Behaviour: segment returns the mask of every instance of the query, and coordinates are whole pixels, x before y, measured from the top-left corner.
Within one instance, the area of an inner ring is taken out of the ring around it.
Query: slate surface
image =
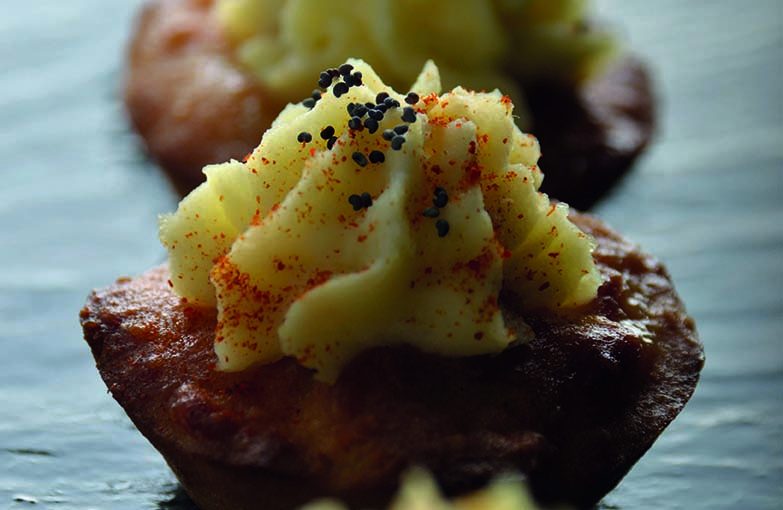
[[[76,316],[90,288],[107,284],[121,274],[135,274],[164,260],[156,238],[156,214],[173,209],[177,199],[157,169],[145,159],[128,130],[117,97],[122,48],[139,1],[69,0],[40,2],[4,2],[0,25],[0,356],[0,508],[115,509],[192,509],[158,454],[143,440],[104,389],[80,332]],[[633,48],[645,55],[655,70],[662,101],[662,128],[655,146],[615,191],[594,209],[611,224],[661,257],[667,264],[699,327],[709,359],[701,383],[686,410],[603,504],[604,508],[771,509],[783,506],[783,284],[783,2],[776,0],[660,0],[599,0],[604,16],[621,27]]]

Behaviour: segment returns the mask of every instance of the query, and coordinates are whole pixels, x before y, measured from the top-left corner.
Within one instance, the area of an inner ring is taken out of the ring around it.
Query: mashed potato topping
[[[510,95],[519,108],[523,99],[517,84],[544,78],[572,82],[586,79],[604,64],[615,46],[607,33],[585,29],[586,0],[219,0],[216,9],[218,20],[235,47],[238,62],[255,75],[266,88],[283,102],[296,101],[310,92],[312,74],[349,57],[360,57],[372,65],[389,84],[400,89],[410,84],[427,59],[438,62],[447,90],[457,85],[476,90],[499,89]]]
[[[161,219],[161,239],[169,251],[173,289],[191,303],[219,308],[215,347],[219,369],[236,370],[290,356],[315,371],[318,378],[330,382],[337,378],[342,367],[360,352],[376,346],[406,343],[424,351],[449,356],[467,356],[501,352],[514,340],[526,340],[528,332],[508,330],[498,302],[501,288],[516,296],[524,306],[557,309],[584,304],[595,297],[600,278],[592,259],[593,242],[567,219],[568,206],[554,203],[537,191],[543,178],[537,164],[540,153],[537,141],[514,125],[511,100],[499,92],[477,93],[459,87],[441,96],[439,70],[429,62],[407,96],[394,91],[363,61],[353,60],[337,69],[326,70],[319,80],[325,91],[312,106],[288,105],[245,163],[236,161],[204,168],[208,180],[182,201],[176,213]]]

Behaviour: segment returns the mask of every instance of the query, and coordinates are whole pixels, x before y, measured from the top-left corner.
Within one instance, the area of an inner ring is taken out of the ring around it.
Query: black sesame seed
[[[349,196],[348,201],[352,206],[354,211],[358,211],[362,209],[364,206],[362,198],[359,195],[353,194]]]
[[[353,116],[355,114],[353,113],[356,106],[356,103],[351,102],[347,105],[346,109],[349,114],[349,115]]]
[[[369,157],[369,161],[374,164],[383,163],[385,160],[385,156],[383,152],[376,150],[374,150],[370,152]]]
[[[316,89],[312,91],[311,96],[316,102],[320,100],[322,96],[322,92],[318,89]]]
[[[438,208],[436,207],[432,207],[425,209],[422,214],[426,217],[431,218],[435,218],[439,216],[440,212]]]
[[[339,70],[336,68],[330,68],[325,71],[325,72],[329,74],[332,77],[336,77],[340,75]]]
[[[412,123],[416,121],[416,113],[413,107],[405,107],[403,111],[403,115],[401,117],[402,120],[409,123]]]
[[[330,138],[327,143],[327,149],[330,150],[332,149],[334,145],[337,141],[337,137],[335,136],[334,136]]]
[[[443,238],[449,233],[450,227],[449,222],[444,219],[440,219],[436,221],[435,226],[439,237]]]
[[[384,113],[390,108],[383,103],[380,103],[376,105],[375,104],[374,108],[382,113]]]
[[[346,83],[342,82],[339,83],[338,83],[333,87],[333,91],[334,95],[338,98],[349,91],[349,87]]]
[[[382,136],[385,140],[390,141],[396,136],[394,131],[392,130],[385,130],[382,135]]]
[[[390,95],[386,92],[381,92],[377,94],[376,99],[376,103],[380,104],[384,102],[389,96]]]
[[[376,132],[379,128],[379,124],[378,121],[372,118],[369,118],[364,121],[364,127],[372,134]]]
[[[396,126],[393,130],[395,134],[401,135],[405,134],[408,130],[409,129],[408,125],[404,124]]]
[[[373,202],[371,195],[367,192],[363,192],[360,197],[362,202],[363,207],[368,208],[372,206]]]
[[[320,133],[320,137],[325,140],[328,140],[334,136],[335,132],[335,130],[333,126],[327,126],[327,127],[323,129]]]
[[[318,82],[319,87],[323,88],[324,89],[330,86],[332,82],[333,78],[328,72],[322,72],[320,75]]]
[[[363,153],[359,152],[354,152],[352,155],[352,159],[361,167],[365,167],[368,163],[367,158]]]
[[[304,100],[303,100],[301,104],[306,107],[311,109],[315,106],[316,102],[313,98],[308,98]]]
[[[433,205],[436,207],[441,208],[446,206],[448,202],[448,195],[445,189],[438,187],[435,191],[433,201]]]
[[[362,79],[362,73],[360,72],[356,72],[351,75],[345,77],[345,81],[351,86],[360,86],[363,84]]]
[[[388,97],[384,100],[383,104],[384,104],[389,108],[395,108],[400,106],[400,105],[399,101],[395,100],[394,98]]]
[[[391,148],[394,150],[400,150],[405,142],[406,141],[405,137],[398,135],[396,135],[391,141]]]
[[[419,100],[420,99],[418,95],[414,92],[410,92],[405,98],[405,102],[411,105],[415,105]]]
[[[384,112],[381,111],[376,109],[369,109],[367,113],[369,117],[377,121],[379,121],[383,120],[384,116]]]
[[[363,129],[363,126],[362,121],[359,117],[355,116],[349,120],[348,125],[349,128],[356,131]]]
[[[361,117],[365,115],[368,111],[367,107],[361,104],[357,104],[353,110],[353,116]]]
[[[347,63],[340,66],[339,66],[338,70],[340,74],[344,76],[349,75],[353,69],[352,65]]]
[[[312,136],[310,133],[306,132],[300,132],[297,138],[298,142],[303,143],[308,143],[312,141]]]

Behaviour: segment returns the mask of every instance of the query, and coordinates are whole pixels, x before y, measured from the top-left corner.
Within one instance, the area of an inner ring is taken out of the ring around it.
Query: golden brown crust
[[[150,0],[139,19],[131,45],[125,83],[125,102],[134,125],[144,140],[150,153],[172,177],[174,183],[183,195],[204,180],[201,170],[204,165],[242,158],[258,145],[264,132],[285,105],[274,101],[254,80],[230,61],[230,51],[209,11],[215,0]],[[586,208],[629,168],[651,139],[654,125],[654,101],[650,79],[643,65],[633,59],[625,59],[600,78],[577,90],[549,83],[526,88],[533,122],[533,133],[541,139],[546,153],[541,165],[546,171],[545,190],[555,197],[580,208]]]
[[[334,495],[359,504],[381,503],[394,488],[400,471],[412,463],[428,466],[450,493],[473,489],[501,471],[518,470],[527,474],[536,493],[546,500],[558,499],[582,506],[594,503],[615,485],[684,406],[695,387],[703,361],[701,345],[662,265],[626,242],[593,218],[575,215],[576,224],[599,240],[595,257],[606,279],[595,302],[567,318],[517,310],[513,296],[504,296],[506,316],[512,324],[523,319],[534,328],[536,339],[495,356],[453,359],[423,354],[409,348],[385,348],[369,351],[350,364],[333,387],[313,380],[310,372],[289,359],[234,374],[214,371],[213,343],[215,311],[191,308],[170,290],[166,268],[159,268],[92,294],[81,315],[84,332],[108,388],[140,430],[162,452],[185,487],[204,510],[256,508],[260,500],[269,508],[289,509],[315,496]]]

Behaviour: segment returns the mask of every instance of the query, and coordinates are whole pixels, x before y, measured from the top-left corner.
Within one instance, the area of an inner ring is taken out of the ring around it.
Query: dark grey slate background
[[[80,332],[76,315],[90,287],[106,285],[121,274],[136,274],[164,259],[156,238],[156,214],[173,208],[177,200],[162,176],[144,157],[127,128],[117,94],[123,45],[140,0],[2,1],[0,8],[0,317],[0,508],[107,509],[191,508],[161,459],[134,429],[121,410],[105,392]],[[595,211],[617,228],[661,257],[667,264],[698,325],[709,357],[702,381],[688,407],[604,504],[606,508],[770,509],[783,507],[783,206],[783,3],[779,0],[603,0],[598,2],[606,17],[622,28],[632,47],[646,56],[655,70],[662,99],[662,129],[657,142],[635,170]]]

